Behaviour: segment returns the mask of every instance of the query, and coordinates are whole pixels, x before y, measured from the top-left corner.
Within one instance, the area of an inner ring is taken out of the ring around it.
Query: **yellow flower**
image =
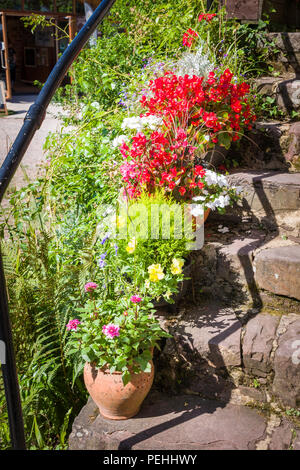
[[[150,282],[151,281],[147,280],[145,282],[145,287],[148,289],[150,286]]]
[[[171,269],[172,274],[181,274],[182,272],[182,268],[184,264],[184,259],[179,259],[173,258],[172,262]]]
[[[148,267],[149,277],[150,281],[155,282],[156,282],[163,279],[165,277],[165,273],[164,275],[163,270],[160,264],[153,264]]]
[[[130,254],[131,254],[135,251],[137,243],[137,241],[135,237],[133,237],[129,242],[127,248],[126,246],[126,251]]]
[[[122,216],[117,216],[116,219],[116,225],[118,229],[123,227],[124,226],[126,222],[126,218],[125,217],[121,215]]]

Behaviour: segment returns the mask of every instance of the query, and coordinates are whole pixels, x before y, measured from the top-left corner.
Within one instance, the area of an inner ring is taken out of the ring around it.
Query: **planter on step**
[[[141,372],[136,374],[132,373],[130,382],[123,386],[122,373],[118,372],[110,373],[109,369],[96,369],[92,363],[86,363],[84,369],[84,381],[87,389],[94,402],[98,407],[100,412],[103,417],[112,420],[125,420],[134,416],[138,413],[143,402],[150,390],[154,379],[154,365],[151,359],[151,372]]]

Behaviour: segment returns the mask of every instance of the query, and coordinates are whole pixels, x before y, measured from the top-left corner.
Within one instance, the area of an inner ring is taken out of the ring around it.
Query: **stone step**
[[[274,98],[278,107],[285,113],[289,114],[293,111],[298,112],[300,109],[300,80],[294,75],[292,75],[287,78],[285,77],[264,77],[256,79],[255,82],[257,92],[263,95],[269,96]]]
[[[210,300],[205,306],[194,307],[181,311],[177,320],[170,323],[165,319],[162,323],[163,328],[169,331],[172,337],[168,339],[162,353],[158,358],[159,364],[157,378],[158,385],[167,389],[190,390],[207,398],[216,398],[225,402],[241,400],[239,388],[245,381],[246,377],[262,378],[263,390],[269,395],[268,402],[274,400],[284,406],[298,407],[300,403],[300,318],[298,314],[279,315],[251,312],[252,317],[249,321],[249,313],[247,309],[225,307]],[[257,400],[261,401],[262,397],[257,396]],[[281,368],[284,362],[285,368]]]
[[[270,46],[272,50],[276,49],[280,52],[277,55],[277,60],[273,64],[276,70],[286,73],[287,72],[296,73],[300,72],[300,32],[274,32],[267,35],[268,39],[271,44]],[[290,7],[288,7],[289,12],[290,14]],[[283,8],[287,8],[285,4]],[[277,11],[277,4],[276,9]]]
[[[200,286],[203,293],[212,295],[220,299],[229,301],[236,297],[240,303],[252,302],[254,306],[261,308],[265,306],[274,311],[279,310],[283,313],[300,313],[300,278],[299,274],[300,264],[299,258],[300,244],[300,238],[292,235],[277,236],[277,231],[259,230],[251,227],[253,222],[246,222],[240,225],[222,218],[218,220],[209,219],[205,227],[205,244],[199,253],[195,257],[193,276],[195,283]],[[221,233],[225,228],[228,233]]]
[[[290,246],[280,246],[275,248],[263,249],[255,256],[254,266],[256,283],[261,288],[269,291],[275,294],[286,296],[300,300],[300,245],[292,245]]]
[[[299,449],[299,432],[294,430],[294,425],[285,418],[280,418],[271,413],[270,418],[249,407],[226,404],[189,395],[168,396],[154,393],[150,393],[143,404],[140,413],[134,418],[122,421],[112,421],[104,419],[99,413],[96,406],[91,398],[75,420],[69,440],[69,450],[76,450],[201,450],[278,450]]]
[[[300,172],[300,122],[286,121],[257,121],[253,129],[247,133],[247,137],[244,137],[238,144],[231,146],[230,153],[230,158],[239,162],[241,167],[259,171],[263,171]]]
[[[242,187],[242,200],[235,206],[233,210],[229,210],[227,216],[220,216],[213,214],[214,220],[228,220],[232,219],[238,222],[242,222],[245,216],[251,217],[253,222],[259,223],[278,232],[281,230],[285,230],[298,236],[300,235],[300,173],[292,173],[269,171],[239,171],[228,176],[229,181],[234,185]]]

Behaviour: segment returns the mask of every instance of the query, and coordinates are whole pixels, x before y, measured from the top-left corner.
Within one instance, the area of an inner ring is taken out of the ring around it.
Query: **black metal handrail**
[[[30,108],[25,117],[24,123],[11,148],[0,170],[0,204],[4,196],[6,190],[26,151],[36,131],[41,125],[45,116],[47,108],[55,92],[61,83],[69,68],[91,36],[94,31],[113,5],[116,0],[103,0],[90,18],[67,48],[53,69],[35,102]],[[11,330],[5,277],[2,260],[1,249],[0,250],[0,341],[5,347],[5,358],[0,358],[2,361],[1,365],[7,405],[11,440],[13,449],[26,449],[24,427],[21,402]]]

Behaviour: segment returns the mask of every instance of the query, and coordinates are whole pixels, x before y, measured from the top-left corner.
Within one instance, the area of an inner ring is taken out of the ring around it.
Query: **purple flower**
[[[118,253],[118,245],[116,244],[114,246],[115,250],[115,254],[117,257]]]
[[[107,252],[103,253],[100,257],[99,266],[101,268],[105,267],[106,263],[105,258],[107,254]]]
[[[101,246],[102,244],[103,246],[109,237],[109,235],[106,235],[101,242]]]

